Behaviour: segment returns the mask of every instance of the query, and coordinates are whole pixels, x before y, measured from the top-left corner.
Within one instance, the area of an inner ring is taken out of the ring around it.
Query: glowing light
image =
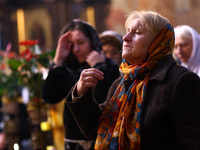
[[[94,7],[91,6],[87,8],[87,21],[92,25],[95,27],[95,11]]]
[[[17,12],[17,21],[18,35],[18,41],[24,41],[25,39],[25,24],[24,17],[24,13],[23,9],[18,9]],[[20,53],[22,51],[22,47],[20,45],[19,47]]]
[[[19,144],[16,143],[13,145],[13,149],[15,150],[19,150]]]

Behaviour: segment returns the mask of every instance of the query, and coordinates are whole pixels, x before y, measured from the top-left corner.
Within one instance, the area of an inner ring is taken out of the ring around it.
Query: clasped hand
[[[103,80],[104,79],[104,75],[103,77],[104,73],[103,72],[95,68],[88,68],[90,69],[85,69],[83,70],[77,83],[77,92],[78,96],[80,96],[87,92],[90,87],[96,87],[97,84],[99,80]]]
[[[103,52],[103,51],[100,53],[96,51],[93,50],[93,51],[89,53],[86,59],[86,61],[89,65],[90,67],[94,67],[97,63],[101,63],[105,62],[105,56]]]

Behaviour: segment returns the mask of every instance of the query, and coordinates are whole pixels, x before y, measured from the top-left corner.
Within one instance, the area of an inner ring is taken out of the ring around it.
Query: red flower
[[[9,52],[8,55],[9,58],[14,58],[15,57],[15,53],[11,52]]]
[[[28,61],[30,61],[32,57],[31,50],[29,49],[27,49],[23,51],[20,55],[20,56],[24,58]]]
[[[38,42],[38,40],[27,40],[25,41],[19,42],[19,45],[29,46],[36,45]]]
[[[4,70],[5,69],[5,65],[1,64],[3,65],[0,65],[0,70]]]

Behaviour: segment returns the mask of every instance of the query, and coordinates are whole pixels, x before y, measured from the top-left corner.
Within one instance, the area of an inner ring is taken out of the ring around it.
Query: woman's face
[[[117,47],[111,44],[105,44],[101,46],[103,47],[102,48],[104,53],[106,57],[111,59],[119,66],[121,63],[122,57],[121,59],[121,54],[120,50],[117,50]]]
[[[193,47],[192,39],[189,39],[183,36],[177,35],[175,37],[175,43],[174,52],[175,54],[181,62],[186,63],[187,63],[191,55]]]
[[[141,63],[147,52],[154,37],[152,33],[144,26],[141,20],[142,19],[136,18],[128,24],[127,28],[127,32],[123,39],[124,40],[123,45],[122,57],[132,64],[136,64]]]
[[[85,36],[85,35],[82,31],[78,30],[73,30],[75,31],[70,31],[72,36],[71,37],[71,41],[73,45],[72,51],[75,56],[77,59],[79,63],[81,63],[85,62],[87,56],[92,50],[91,42],[89,38]]]

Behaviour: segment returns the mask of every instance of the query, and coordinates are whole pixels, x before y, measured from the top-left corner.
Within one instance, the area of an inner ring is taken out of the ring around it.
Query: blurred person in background
[[[106,57],[112,59],[119,67],[120,65],[122,60],[121,53],[123,41],[122,36],[118,33],[114,31],[110,30],[102,32],[99,36],[102,43],[102,47],[105,55]]]
[[[174,44],[174,31],[168,19],[155,12],[147,11],[133,11],[125,22],[126,34],[123,38],[122,62],[120,66],[120,70],[124,75],[115,80],[110,89],[106,101],[99,106],[94,97],[92,89],[97,85],[98,81],[103,79],[103,73],[96,68],[84,69],[81,74],[79,80],[72,89],[66,100],[69,107],[81,130],[86,137],[96,140],[95,149],[100,150],[141,150],[199,150],[200,146],[200,108],[200,79],[197,75],[186,68],[177,64],[172,55]]]
[[[83,69],[90,68],[97,68],[104,73],[104,80],[100,81],[94,89],[94,96],[97,100],[98,103],[103,103],[107,95],[110,86],[115,79],[119,77],[119,67],[114,63],[110,59],[106,58],[102,51],[102,47],[101,42],[95,29],[91,25],[84,21],[79,19],[74,19],[62,29],[60,38],[59,38],[53,63],[50,67],[49,73],[43,87],[42,96],[45,101],[54,104],[59,102],[65,98],[72,87],[78,80],[81,73]],[[66,147],[65,145],[66,150],[74,150],[93,149],[94,141],[90,141],[85,138],[82,134],[73,117],[69,109],[65,103],[64,114],[64,123],[66,131],[65,139]]]
[[[175,28],[175,40],[174,55],[175,59],[183,66],[187,68],[198,75],[199,77],[200,75],[200,36],[198,32],[194,29],[191,27],[187,25],[181,25],[176,27]]]

